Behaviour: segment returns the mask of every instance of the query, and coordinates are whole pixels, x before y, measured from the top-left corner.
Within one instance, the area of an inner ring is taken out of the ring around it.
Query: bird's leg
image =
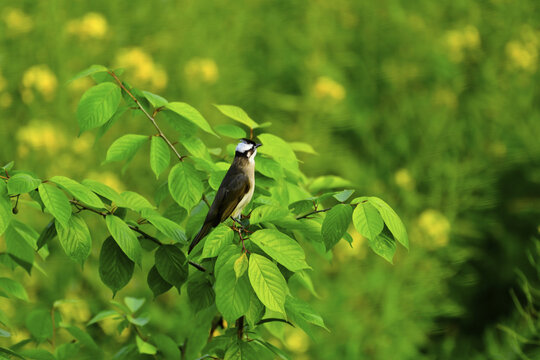
[[[245,246],[244,239],[242,235],[242,231],[247,232],[248,232],[240,222],[236,219],[231,216],[231,218],[235,224],[236,223],[237,223],[241,226],[239,227],[238,227],[234,224],[233,225],[231,228],[238,233],[239,236],[242,243],[242,247],[244,252],[247,253],[249,253]]]

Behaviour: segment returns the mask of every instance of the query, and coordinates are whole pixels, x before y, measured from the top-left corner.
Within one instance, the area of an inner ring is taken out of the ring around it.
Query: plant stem
[[[164,245],[160,240],[148,234],[137,227],[132,225],[128,225],[129,228],[138,233],[145,238],[159,245]],[[97,210],[90,208],[76,200],[70,200],[71,203],[81,210],[87,210],[95,213],[104,217],[106,217],[108,213],[101,212]],[[208,271],[201,265],[192,261],[187,262],[192,266],[198,270],[202,272]]]
[[[331,208],[325,208],[327,209],[315,210],[302,216],[295,218],[298,220],[306,218],[311,215],[318,213],[326,212],[327,211],[331,210]]]
[[[126,88],[122,82],[113,71],[107,71],[115,80],[122,89],[129,95],[139,108],[152,123],[158,132],[159,136],[163,139],[175,154],[181,162],[182,160],[183,162],[184,156],[180,155],[176,148],[174,146],[169,140],[158,125],[154,117],[148,113],[144,107],[140,103],[138,99]],[[154,115],[158,112],[155,110]]]

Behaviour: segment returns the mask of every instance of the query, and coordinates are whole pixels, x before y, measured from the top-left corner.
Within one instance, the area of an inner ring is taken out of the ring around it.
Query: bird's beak
[[[263,145],[261,144],[256,144],[255,147],[257,148]]]

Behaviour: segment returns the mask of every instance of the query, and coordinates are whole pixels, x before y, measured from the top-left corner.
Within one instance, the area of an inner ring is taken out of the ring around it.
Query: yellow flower
[[[413,178],[411,176],[408,170],[404,168],[397,170],[394,176],[394,181],[395,181],[397,185],[405,190],[413,190],[415,187],[415,182]]]
[[[82,93],[89,89],[91,87],[92,87],[94,83],[91,77],[83,77],[69,83],[68,86],[69,90],[74,93]]]
[[[291,351],[295,353],[305,353],[309,348],[310,343],[307,335],[301,330],[297,328],[293,328],[291,329],[287,329],[288,334],[285,338],[285,346]]]
[[[23,34],[28,32],[32,30],[33,26],[33,22],[31,18],[21,10],[16,8],[8,8],[3,10],[3,19],[5,23],[7,28],[11,33],[16,34]]]
[[[320,76],[317,80],[314,86],[314,92],[316,97],[320,99],[326,98],[338,101],[344,100],[346,93],[345,88],[341,84],[330,78],[325,76]]]
[[[57,79],[53,72],[45,65],[36,65],[26,70],[26,71],[23,75],[22,83],[23,87],[22,92],[23,101],[28,102],[33,101],[33,97],[28,94],[33,88],[38,92],[48,101],[53,99],[57,86]]]
[[[69,21],[66,25],[66,31],[70,34],[78,37],[82,39],[100,39],[104,38],[107,32],[108,28],[107,21],[102,14],[91,12],[86,14],[82,18]]]
[[[184,68],[185,75],[190,81],[197,82],[209,83],[210,84],[214,83],[218,80],[219,74],[217,65],[213,59],[205,58],[193,58],[187,62]]]
[[[537,67],[538,53],[536,45],[532,42],[527,44],[520,41],[511,41],[506,44],[506,53],[512,67],[524,70],[532,73],[536,71]]]
[[[449,221],[443,214],[436,210],[432,209],[428,209],[421,213],[418,219],[418,227],[424,236],[426,241],[425,245],[429,248],[437,248],[447,246],[449,239],[449,235],[451,227]]]
[[[472,25],[468,25],[463,28],[458,30],[451,30],[446,33],[445,38],[446,45],[448,49],[451,60],[455,62],[461,62],[463,59],[466,52],[479,48],[480,44],[480,38],[479,33],[476,27]]]
[[[449,109],[455,109],[458,104],[458,99],[456,95],[452,90],[444,88],[437,88],[433,94],[433,100],[434,104],[443,106]]]
[[[23,157],[27,155],[30,149],[40,151],[45,151],[49,154],[55,154],[66,145],[66,138],[63,132],[62,132],[49,123],[38,120],[33,120],[27,125],[20,128],[16,134],[17,141],[19,142],[19,156]]]
[[[86,132],[77,138],[73,140],[72,147],[74,153],[80,154],[84,154],[88,152],[88,151],[92,146],[94,140],[94,136],[90,133]]]
[[[160,90],[166,87],[167,83],[167,74],[160,66],[155,64],[151,56],[146,53],[140,48],[134,48],[122,49],[116,57],[116,64],[120,67],[126,68],[132,72],[132,76],[135,80],[136,83],[142,86],[148,86],[153,90]]]
[[[90,320],[91,315],[90,310],[86,302],[78,299],[76,300],[70,300],[61,302],[57,307],[62,316],[62,320],[71,323],[69,322],[85,323]]]
[[[12,103],[12,96],[8,93],[1,93],[0,96],[0,107],[3,108],[8,108]]]

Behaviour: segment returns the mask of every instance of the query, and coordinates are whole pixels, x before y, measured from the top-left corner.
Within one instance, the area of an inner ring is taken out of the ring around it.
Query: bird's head
[[[247,158],[251,161],[254,161],[255,156],[257,152],[257,148],[263,144],[261,144],[257,143],[252,140],[244,138],[239,143],[236,148],[235,156],[238,157],[242,157]]]

